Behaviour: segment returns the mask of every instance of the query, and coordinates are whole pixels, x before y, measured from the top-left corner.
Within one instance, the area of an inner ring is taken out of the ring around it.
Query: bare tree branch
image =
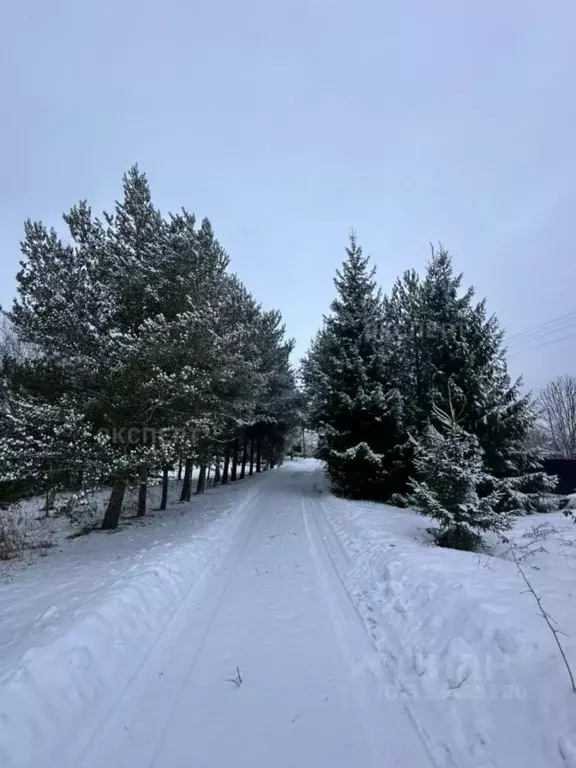
[[[576,459],[576,375],[568,374],[559,377],[544,387],[540,394],[538,401],[542,428],[546,434],[551,452],[556,458]]]
[[[576,694],[576,682],[569,663],[558,635],[565,634],[555,626],[556,622],[543,607],[541,600],[529,580],[523,567],[516,553],[516,546],[512,544],[510,551],[519,572],[527,587],[527,591],[533,596],[538,606],[540,613],[546,622],[550,630],[553,635],[558,648],[566,668],[571,682],[572,691]]]

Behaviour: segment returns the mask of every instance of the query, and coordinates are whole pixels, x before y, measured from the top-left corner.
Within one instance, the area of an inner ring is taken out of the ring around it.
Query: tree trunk
[[[230,462],[230,449],[228,446],[225,448],[224,459],[224,464],[221,483],[226,485],[228,482],[228,478]]]
[[[54,510],[56,495],[56,491],[52,489],[46,490],[45,499],[45,504],[44,508],[45,516],[48,517],[50,516],[50,511]]]
[[[191,491],[192,473],[193,465],[191,460],[186,460],[185,465],[183,482],[181,491],[180,502],[190,501],[191,495]]]
[[[250,453],[249,476],[252,476],[254,471],[255,448],[255,439],[253,435],[251,438]]]
[[[236,481],[237,477],[237,469],[239,454],[239,440],[237,437],[234,442],[233,449],[232,457],[231,476],[231,481]]]
[[[240,479],[244,479],[245,477],[246,464],[248,459],[248,438],[245,432],[243,440],[243,446],[241,464]]]
[[[260,439],[257,439],[256,444],[256,473],[260,473],[262,470],[261,444]]]
[[[138,500],[138,505],[137,516],[142,517],[146,515],[147,489],[147,484],[148,483],[144,482],[139,485]]]
[[[179,483],[182,479],[182,461],[180,458],[178,468],[178,474],[177,479]]]
[[[169,469],[167,466],[163,466],[162,489],[162,493],[161,497],[160,510],[162,511],[166,510],[167,506],[168,493],[169,473]]]
[[[214,478],[213,485],[214,487],[220,482],[221,476],[220,458],[217,454],[216,459],[214,474]]]
[[[120,479],[116,479],[113,486],[103,521],[102,526],[102,530],[113,530],[117,528],[121,514],[122,506],[126,488],[126,482]]]
[[[416,324],[413,324],[413,339],[412,337],[414,356],[416,391],[416,397],[418,405],[420,405],[421,397],[421,371],[419,349],[417,331]]]
[[[206,474],[206,468],[207,470],[206,464],[202,463],[200,466],[198,479],[197,483],[196,494],[200,494],[204,493],[205,488]]]

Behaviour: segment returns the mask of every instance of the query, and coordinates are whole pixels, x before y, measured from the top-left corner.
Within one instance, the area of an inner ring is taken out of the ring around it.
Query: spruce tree
[[[414,464],[417,478],[411,481],[412,491],[411,503],[424,514],[430,516],[439,523],[439,528],[433,532],[438,545],[462,549],[476,549],[481,543],[483,533],[489,531],[502,532],[510,526],[510,515],[500,508],[500,495],[498,486],[492,488],[489,494],[480,497],[478,490],[493,479],[487,477],[484,467],[483,452],[477,437],[466,431],[457,421],[453,411],[448,414],[433,406],[434,423],[429,423],[422,436],[416,443]]]
[[[402,403],[398,391],[388,381],[383,341],[382,300],[374,278],[375,274],[352,232],[347,250],[347,258],[334,279],[337,295],[331,305],[331,310],[302,365],[302,373],[312,426],[323,434],[322,452],[328,471],[336,486],[344,494],[355,497],[386,498],[395,490],[395,473],[397,469],[397,450],[402,418]]]
[[[508,491],[501,487],[501,507],[531,510],[537,508],[542,494],[548,492],[553,484],[541,470],[537,458],[529,456],[525,449],[526,437],[535,418],[530,396],[521,393],[521,380],[512,382],[507,370],[503,334],[496,317],[488,315],[485,300],[476,302],[473,288],[463,289],[463,276],[454,272],[450,255],[442,248],[434,251],[422,281],[413,273],[406,273],[384,304],[388,328],[395,329],[391,355],[393,376],[405,400],[407,429],[415,436],[420,436],[438,409],[446,413],[453,408],[463,429],[476,437],[482,450],[486,473],[497,481],[508,478]],[[494,486],[485,477],[482,487],[488,490]],[[413,462],[408,452],[403,455],[408,463]]]
[[[534,418],[531,398],[521,392],[521,381],[512,382],[507,370],[502,331],[496,318],[487,314],[485,301],[475,301],[474,289],[463,287],[463,276],[454,272],[450,256],[444,249],[434,250],[423,278],[409,269],[381,301],[373,273],[352,236],[345,265],[335,278],[338,295],[302,364],[302,374],[311,424],[320,434],[320,450],[336,486],[344,493],[365,498],[396,499],[407,490],[408,479],[416,475],[414,445],[436,427],[437,413],[454,411],[460,429],[477,440],[485,472],[477,492],[488,498],[498,485],[499,510],[536,510],[543,495],[555,484],[542,473],[536,456],[530,456],[524,446]]]

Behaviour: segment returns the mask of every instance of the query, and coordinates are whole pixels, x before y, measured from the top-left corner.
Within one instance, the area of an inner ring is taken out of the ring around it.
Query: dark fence
[[[568,494],[576,492],[576,460],[562,459],[547,459],[543,461],[544,469],[548,475],[557,475],[559,481],[556,489],[556,493],[561,494]]]

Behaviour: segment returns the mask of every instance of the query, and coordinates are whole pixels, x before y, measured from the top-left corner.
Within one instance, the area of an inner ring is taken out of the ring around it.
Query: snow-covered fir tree
[[[352,233],[347,249],[347,258],[335,277],[337,296],[331,304],[331,310],[302,365],[302,376],[308,403],[311,425],[322,434],[322,454],[326,461],[328,471],[336,486],[343,494],[355,497],[384,498],[395,489],[395,474],[401,470],[399,440],[402,418],[402,401],[396,388],[388,379],[383,338],[382,300],[374,278],[375,272]]]
[[[423,278],[410,269],[395,283],[390,293],[381,300],[373,275],[353,239],[346,265],[335,281],[339,295],[303,362],[302,371],[311,425],[318,430],[329,473],[342,492],[365,498],[398,499],[407,492],[409,479],[416,474],[413,439],[419,440],[435,421],[437,412],[455,410],[461,429],[478,440],[486,469],[479,495],[490,495],[496,484],[500,488],[500,509],[534,510],[555,482],[541,471],[537,458],[526,451],[526,437],[535,418],[530,397],[521,392],[521,381],[512,382],[508,373],[500,326],[496,318],[487,314],[485,301],[475,301],[473,288],[463,289],[463,276],[454,272],[451,259],[445,249],[434,250]]]
[[[437,408],[446,412],[453,406],[463,429],[477,437],[483,453],[486,472],[497,480],[508,479],[508,492],[502,494],[501,506],[529,510],[537,508],[542,496],[553,488],[555,482],[543,473],[536,456],[530,456],[525,449],[527,436],[534,421],[534,409],[530,396],[521,392],[521,380],[512,382],[507,370],[503,334],[496,317],[488,315],[485,301],[475,301],[473,288],[462,289],[463,275],[454,273],[451,257],[444,249],[433,251],[423,280],[410,271],[396,283],[390,297],[384,301],[387,328],[395,329],[390,366],[406,404],[406,425],[412,435],[420,435]]]
[[[438,529],[432,530],[438,545],[462,549],[476,549],[481,542],[482,533],[489,531],[502,532],[510,526],[510,513],[501,508],[499,487],[492,487],[489,493],[480,496],[479,489],[493,480],[485,474],[483,453],[478,438],[465,430],[457,421],[453,411],[448,414],[433,405],[434,424],[429,423],[422,436],[415,444],[414,464],[417,478],[411,481],[411,503],[424,514],[438,521]]]

